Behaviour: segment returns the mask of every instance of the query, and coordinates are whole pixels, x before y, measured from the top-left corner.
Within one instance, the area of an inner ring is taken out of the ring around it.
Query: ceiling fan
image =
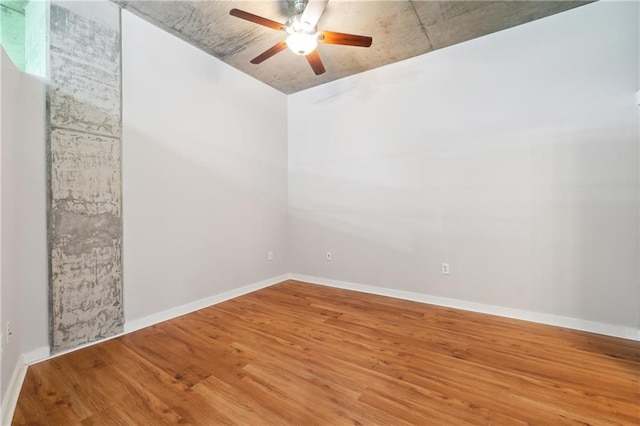
[[[317,31],[317,24],[326,7],[328,0],[293,0],[293,6],[296,13],[283,24],[235,8],[230,11],[230,15],[276,30],[287,32],[287,38],[268,49],[250,61],[253,64],[259,64],[280,52],[288,47],[293,52],[298,55],[305,56],[315,74],[319,75],[325,72],[324,66],[316,49],[318,43],[333,44],[362,47],[370,47],[372,43],[372,37],[327,31]]]

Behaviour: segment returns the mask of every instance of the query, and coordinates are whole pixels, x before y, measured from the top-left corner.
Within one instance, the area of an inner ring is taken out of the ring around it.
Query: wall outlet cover
[[[442,263],[441,268],[441,273],[444,275],[449,275],[450,273],[450,268],[448,263]]]

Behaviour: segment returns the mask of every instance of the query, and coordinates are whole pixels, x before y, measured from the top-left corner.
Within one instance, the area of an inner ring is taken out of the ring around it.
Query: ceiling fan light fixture
[[[307,55],[316,49],[318,43],[317,38],[317,34],[310,34],[302,32],[294,32],[289,35],[286,40],[287,47],[294,53],[298,55],[305,56]]]
[[[292,52],[298,55],[305,56],[312,52],[316,49],[318,42],[318,35],[316,27],[307,22],[301,20],[301,15],[293,15],[287,22],[285,26],[285,31],[287,32],[288,36],[285,42]]]

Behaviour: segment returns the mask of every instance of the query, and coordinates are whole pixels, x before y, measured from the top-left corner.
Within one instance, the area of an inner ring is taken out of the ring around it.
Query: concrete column
[[[120,11],[117,5],[108,1],[66,2],[52,0],[50,8],[50,29],[48,111],[49,131],[48,161],[50,185],[49,230],[51,319],[51,350],[56,352],[118,334],[123,330],[122,272],[121,127],[121,64]]]

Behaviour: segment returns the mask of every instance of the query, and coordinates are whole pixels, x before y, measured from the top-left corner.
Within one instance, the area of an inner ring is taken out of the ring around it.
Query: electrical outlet
[[[450,268],[448,263],[442,263],[441,266],[441,273],[444,275],[449,275],[450,273]]]
[[[331,261],[332,259],[332,253],[329,251],[327,251],[326,254],[326,261]]]
[[[6,326],[6,341],[7,345],[11,340],[12,332],[11,326],[9,321],[7,321]]]
[[[269,261],[273,261],[274,257],[273,251],[269,251],[267,257]]]

